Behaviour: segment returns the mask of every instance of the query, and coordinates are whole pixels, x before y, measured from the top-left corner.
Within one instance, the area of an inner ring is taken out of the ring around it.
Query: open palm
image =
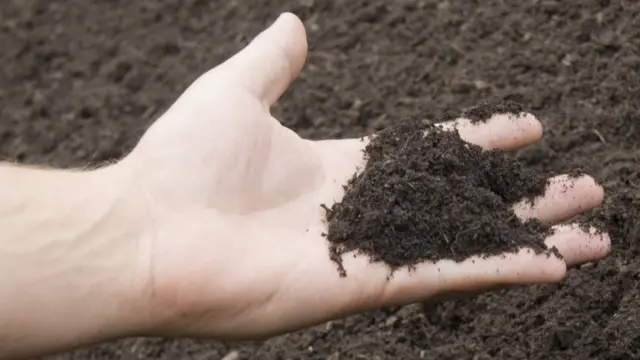
[[[133,173],[148,205],[148,235],[139,241],[143,253],[137,260],[145,270],[144,291],[150,318],[148,334],[241,339],[262,337],[300,328],[338,317],[382,306],[411,303],[452,292],[480,290],[498,285],[542,283],[562,280],[568,264],[599,259],[609,251],[609,238],[569,226],[562,227],[546,241],[560,250],[565,260],[526,252],[487,259],[457,263],[447,261],[420,265],[412,272],[400,270],[388,281],[388,268],[381,264],[371,264],[365,256],[345,257],[344,264],[348,277],[340,277],[335,263],[330,260],[327,241],[321,234],[327,229],[321,204],[330,205],[342,197],[344,184],[364,162],[362,150],[368,139],[313,141],[302,139],[271,116],[269,109],[303,68],[307,49],[304,27],[296,16],[286,14],[237,55],[200,77],[148,131],[134,150],[119,166]],[[537,217],[546,222],[564,220],[600,204],[604,192],[588,177],[572,180],[574,186],[566,187],[567,178],[559,177],[534,207],[518,203],[515,210],[521,218]],[[472,125],[464,118],[442,126],[458,128],[463,139],[486,148],[514,149],[536,142],[542,134],[541,124],[527,113],[522,121],[514,122],[506,115],[495,116],[485,124]]]

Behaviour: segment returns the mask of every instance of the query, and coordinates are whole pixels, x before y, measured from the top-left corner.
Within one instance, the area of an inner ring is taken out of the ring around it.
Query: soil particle
[[[538,221],[532,220],[522,223],[510,206],[524,197],[535,197],[543,194],[548,183],[545,177],[524,167],[500,150],[483,151],[481,147],[463,141],[457,131],[446,131],[418,119],[409,119],[378,133],[365,148],[366,167],[349,181],[344,199],[326,211],[329,227],[327,238],[330,243],[331,258],[338,263],[340,274],[346,275],[340,259],[343,255],[354,250],[367,255],[374,262],[383,261],[393,270],[405,266],[412,267],[419,262],[446,259],[462,261],[474,255],[487,256],[504,254],[528,247],[538,253],[549,250],[543,242],[549,230]],[[487,106],[475,113],[477,119],[491,117],[490,111],[502,112],[503,108],[496,106]]]

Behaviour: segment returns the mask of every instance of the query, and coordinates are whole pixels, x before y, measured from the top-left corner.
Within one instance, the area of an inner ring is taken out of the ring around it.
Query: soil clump
[[[326,236],[330,244],[331,258],[338,264],[341,275],[347,275],[341,261],[344,254],[353,251],[367,255],[373,262],[382,261],[393,270],[405,266],[412,267],[419,262],[446,259],[462,261],[474,255],[484,257],[519,251],[523,246],[538,253],[549,250],[543,242],[550,230],[535,219],[521,221],[511,207],[515,202],[543,195],[549,181],[542,175],[523,166],[517,160],[500,150],[483,151],[482,147],[463,141],[457,130],[451,131],[443,130],[432,123],[415,117],[379,132],[364,149],[366,164],[346,185],[344,198],[327,210],[328,230]],[[510,113],[511,108],[520,113],[521,106],[498,104],[478,107],[465,112],[478,121],[486,120],[496,113]]]

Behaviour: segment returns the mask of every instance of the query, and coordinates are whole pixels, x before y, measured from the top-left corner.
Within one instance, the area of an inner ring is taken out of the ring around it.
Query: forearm
[[[106,170],[79,172],[14,167],[10,165],[0,165],[0,274],[0,358],[15,358],[37,356],[119,336],[135,327],[135,320],[125,314],[138,314],[132,292],[137,288],[137,262],[131,260],[141,256],[139,227],[135,223],[139,214],[127,199],[117,173]]]

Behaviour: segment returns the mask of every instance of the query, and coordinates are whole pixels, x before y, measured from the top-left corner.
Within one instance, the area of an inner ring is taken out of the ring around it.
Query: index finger
[[[435,124],[440,128],[452,131],[456,129],[463,140],[487,150],[494,149],[513,150],[525,147],[539,141],[542,136],[543,128],[539,120],[532,114],[524,112],[519,114],[501,113],[495,114],[485,121],[473,121],[467,118],[460,118]],[[314,142],[323,147],[323,151],[335,152],[335,157],[343,160],[347,163],[352,163],[361,166],[365,163],[362,151],[369,142],[369,136],[355,139],[325,140]],[[351,177],[351,173],[346,177]]]
[[[485,149],[493,149],[512,150],[524,147],[540,140],[542,136],[543,130],[542,126],[539,120],[532,114],[523,112],[519,114],[503,113],[494,115],[484,122],[475,122],[467,118],[459,118],[455,120],[437,124],[437,126],[447,130],[452,130],[457,129],[462,139],[468,142],[479,146]]]

